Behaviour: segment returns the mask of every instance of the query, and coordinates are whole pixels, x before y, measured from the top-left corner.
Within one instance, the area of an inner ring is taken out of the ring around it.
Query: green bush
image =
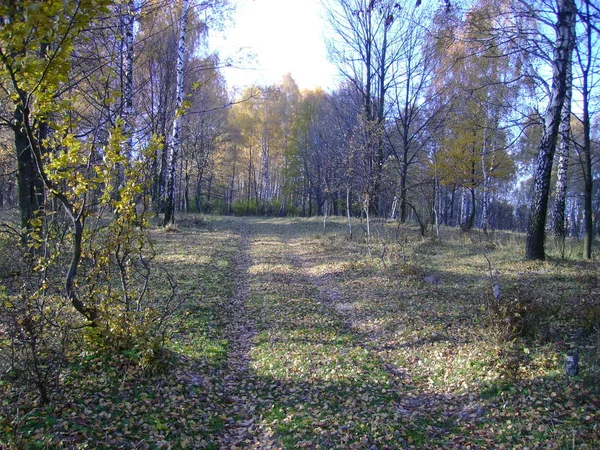
[[[84,330],[84,343],[89,351],[110,356],[117,354],[122,354],[132,363],[146,369],[151,369],[160,366],[163,346],[164,337],[156,325],[160,320],[160,315],[156,310],[148,309],[140,313],[128,313],[104,311],[96,327],[89,327]]]

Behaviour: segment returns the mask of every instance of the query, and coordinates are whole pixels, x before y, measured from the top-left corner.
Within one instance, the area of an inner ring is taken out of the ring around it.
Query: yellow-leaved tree
[[[153,294],[149,289],[153,251],[145,230],[146,192],[151,179],[149,155],[154,154],[157,143],[151,140],[145,148],[125,148],[130,141],[124,134],[121,119],[112,125],[97,123],[93,133],[84,132],[78,119],[82,105],[72,94],[75,83],[85,84],[85,71],[95,68],[80,66],[74,71],[74,50],[87,40],[86,33],[93,29],[112,3],[108,0],[34,1],[4,2],[0,7],[0,78],[4,119],[12,130],[17,160],[21,226],[12,239],[21,245],[5,245],[1,248],[15,261],[15,276],[5,280],[0,305],[0,323],[10,336],[9,345],[0,349],[19,378],[30,380],[37,386],[42,403],[47,403],[61,362],[69,353],[68,348],[80,349],[78,329],[86,328],[87,341],[95,348],[135,352],[141,362],[149,362],[160,348],[160,329],[164,324],[173,295],[150,302]]]
[[[512,82],[519,67],[512,54],[504,48],[494,30],[494,24],[502,10],[483,0],[475,4],[464,17],[456,18],[440,27],[440,37],[436,50],[441,65],[433,84],[437,88],[444,86],[443,100],[447,105],[443,126],[436,131],[436,148],[431,162],[432,168],[441,184],[452,185],[462,189],[460,226],[467,230],[473,227],[476,215],[476,190],[481,189],[481,225],[484,232],[489,226],[489,216],[490,197],[496,181],[509,179],[515,173],[515,164],[508,152],[508,138],[504,123],[511,110],[510,103],[518,93],[519,84]]]

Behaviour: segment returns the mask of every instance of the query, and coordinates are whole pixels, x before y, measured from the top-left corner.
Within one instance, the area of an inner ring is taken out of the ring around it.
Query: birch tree
[[[547,109],[544,115],[544,122],[542,139],[538,147],[538,153],[534,177],[534,184],[526,240],[525,255],[527,259],[538,260],[545,259],[544,245],[547,208],[551,174],[562,110],[566,95],[569,61],[571,57],[575,43],[575,32],[576,10],[573,0],[557,0],[557,21],[555,29],[556,37],[552,65],[552,85]]]
[[[560,141],[556,183],[555,190],[555,198],[552,217],[554,236],[562,251],[564,250],[565,230],[565,211],[566,205],[567,183],[569,164],[571,137],[571,109],[572,87],[572,61],[569,59],[567,71],[567,83],[565,99],[563,106],[559,134]]]
[[[176,98],[176,111],[173,123],[173,131],[168,163],[168,180],[166,192],[164,217],[163,224],[165,226],[170,223],[174,223],[175,213],[175,195],[177,167],[177,162],[180,145],[181,121],[183,112],[184,76],[184,64],[186,48],[187,19],[189,7],[189,0],[182,0],[182,5],[180,23],[180,31],[178,43],[177,59]]]
[[[123,133],[126,139],[125,144],[124,154],[129,160],[133,147],[134,126],[133,121],[134,111],[133,107],[134,97],[134,79],[133,75],[134,63],[134,35],[135,13],[135,0],[127,0],[124,2],[122,16],[123,38],[122,49],[124,62],[123,66],[123,104],[121,117],[123,121]]]

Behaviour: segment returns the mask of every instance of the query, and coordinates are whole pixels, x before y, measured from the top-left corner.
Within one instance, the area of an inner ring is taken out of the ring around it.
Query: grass
[[[440,239],[422,238],[416,228],[394,224],[376,224],[378,236],[347,238],[344,219],[328,219],[326,234],[321,219],[279,218],[234,218],[189,216],[168,231],[151,229],[158,255],[156,263],[165,267],[178,282],[177,297],[185,302],[175,318],[169,345],[169,366],[164,373],[150,375],[131,366],[121,354],[108,361],[95,355],[73,356],[51,407],[40,408],[18,384],[1,381],[0,440],[8,447],[51,448],[215,448],[252,447],[266,433],[283,448],[599,448],[600,356],[598,260],[560,259],[551,247],[547,262],[524,261],[522,236],[511,233],[482,234],[442,228]],[[253,331],[252,343],[233,395],[225,385],[236,340],[228,326],[231,312],[226,306],[239,287],[235,268],[243,251],[250,255],[244,325]],[[580,372],[575,378],[564,375],[565,354],[574,348],[580,353]],[[492,283],[499,283],[503,298],[496,300],[492,294]]]

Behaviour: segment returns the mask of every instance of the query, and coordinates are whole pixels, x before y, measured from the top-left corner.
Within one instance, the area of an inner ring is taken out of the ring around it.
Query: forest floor
[[[366,241],[361,227],[355,227],[355,239],[348,239],[343,220],[329,220],[325,231],[322,219],[281,218],[277,219],[183,216],[174,228],[151,230],[157,249],[156,263],[166,268],[178,282],[177,296],[185,300],[169,342],[170,362],[163,372],[150,374],[128,363],[126,355],[78,357],[61,375],[61,385],[50,406],[41,407],[14,384],[0,381],[0,442],[7,448],[80,448],[367,449],[450,448],[463,449],[600,448],[600,264],[571,257],[540,262],[523,261],[521,236],[510,233],[464,233],[444,228],[439,239],[422,238],[417,229],[392,223],[374,225],[373,237]],[[576,349],[580,357],[579,375],[564,374],[565,356]],[[500,286],[501,299],[494,298],[492,285]]]

